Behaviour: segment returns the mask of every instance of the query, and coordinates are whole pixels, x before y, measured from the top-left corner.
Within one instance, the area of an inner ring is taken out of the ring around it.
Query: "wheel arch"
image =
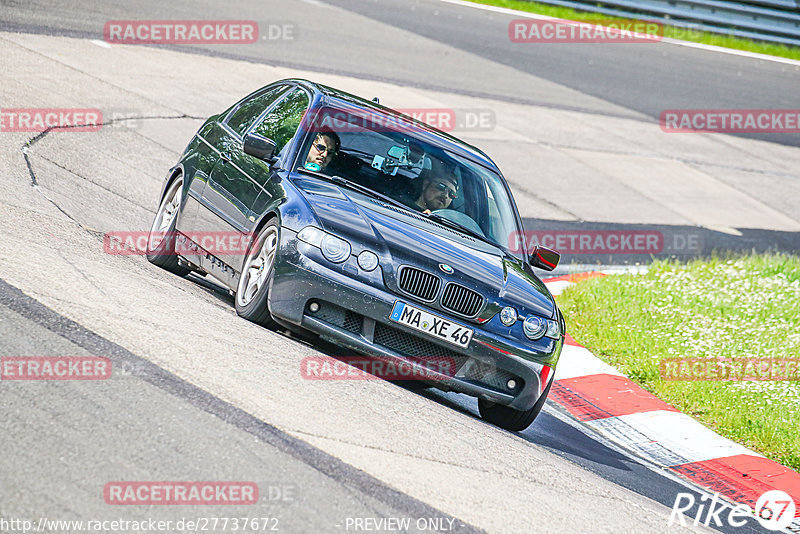
[[[235,266],[236,280],[241,276],[246,258],[255,242],[256,238],[260,232],[273,217],[277,217],[279,229],[281,226],[282,219],[279,208],[280,207],[276,206],[265,211],[249,233],[248,235],[249,241],[245,254],[242,258],[242,264]]]
[[[166,192],[173,182],[180,176],[184,176],[184,169],[182,164],[179,164],[169,170],[164,180],[159,198],[159,202],[162,201]]]
[[[254,226],[252,231],[250,233],[251,238],[256,238],[255,237],[273,217],[277,218],[279,227],[281,227],[282,223],[282,217],[279,209],[276,205],[275,207],[271,208],[264,212],[260,218]]]

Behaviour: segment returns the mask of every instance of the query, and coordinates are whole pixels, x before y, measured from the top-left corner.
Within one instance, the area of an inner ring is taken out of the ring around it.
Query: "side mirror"
[[[259,159],[271,162],[276,148],[276,143],[272,140],[255,133],[249,133],[245,136],[243,144],[244,152]]]
[[[538,245],[537,245],[531,254],[529,260],[531,265],[538,268],[548,271],[554,270],[557,266],[560,260],[560,254],[554,250]]]

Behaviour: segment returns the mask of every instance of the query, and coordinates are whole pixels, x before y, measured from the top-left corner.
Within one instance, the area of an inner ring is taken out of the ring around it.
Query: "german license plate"
[[[473,330],[450,321],[442,317],[414,307],[401,301],[396,301],[389,319],[436,338],[464,348],[468,347],[473,335]]]

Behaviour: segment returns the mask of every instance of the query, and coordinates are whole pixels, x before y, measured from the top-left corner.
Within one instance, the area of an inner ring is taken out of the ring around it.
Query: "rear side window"
[[[238,135],[243,136],[245,131],[249,128],[261,113],[270,105],[287,89],[287,85],[281,85],[256,95],[239,105],[227,121],[228,126],[235,131]]]
[[[303,116],[309,105],[309,98],[305,91],[300,88],[296,88],[290,92],[256,125],[254,132],[273,140],[276,144],[276,153],[280,152],[297,131]]]

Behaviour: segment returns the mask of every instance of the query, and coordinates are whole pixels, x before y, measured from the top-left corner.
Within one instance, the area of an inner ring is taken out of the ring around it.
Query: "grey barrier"
[[[605,0],[601,2],[588,0],[534,0],[539,3],[565,7],[619,17],[644,19],[679,27],[727,34],[752,39],[795,46],[800,46],[800,0],[754,0],[750,2],[737,2],[722,0]]]

